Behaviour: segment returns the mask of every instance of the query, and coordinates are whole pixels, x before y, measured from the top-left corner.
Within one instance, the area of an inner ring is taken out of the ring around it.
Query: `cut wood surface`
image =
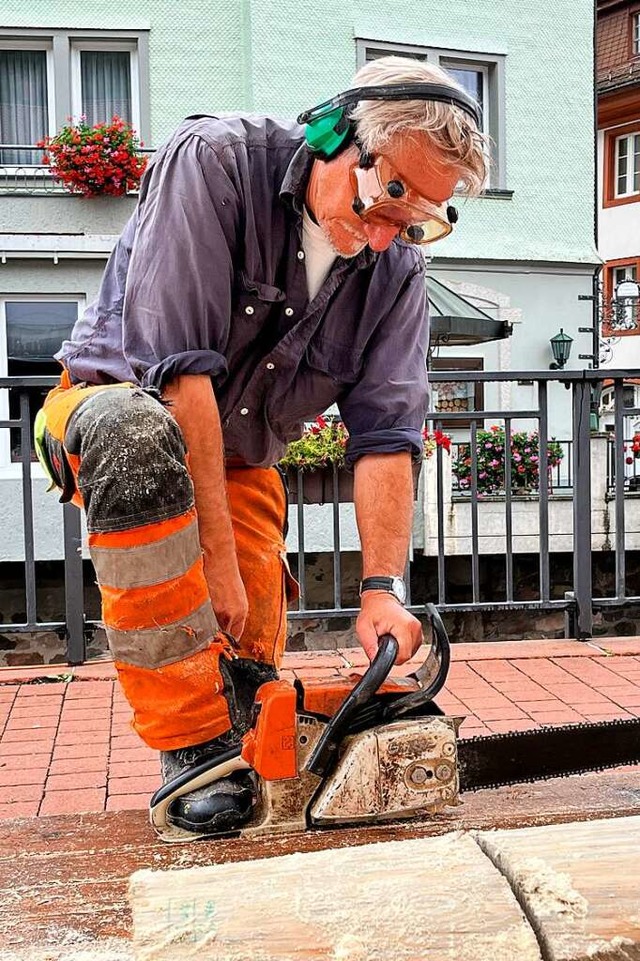
[[[140,871],[132,876],[130,889],[136,961],[165,961],[197,958],[201,961],[390,961],[417,961],[421,959],[455,961],[541,961],[537,941],[507,883],[470,836],[453,833],[445,836],[283,856],[257,862],[244,862],[171,872]]]
[[[510,831],[478,834],[478,843],[508,880],[538,935],[545,959],[549,961],[640,961],[640,816]]]
[[[165,845],[152,834],[145,811],[53,816],[4,821],[0,835],[0,961],[127,961],[132,958],[130,941],[132,925],[127,893],[130,874],[145,867],[160,870],[191,868],[215,863],[257,860],[298,852],[435,836],[458,830],[488,831],[640,814],[639,771],[627,769],[466,794],[462,805],[432,819],[402,824],[312,832],[268,838],[227,838],[184,845]]]

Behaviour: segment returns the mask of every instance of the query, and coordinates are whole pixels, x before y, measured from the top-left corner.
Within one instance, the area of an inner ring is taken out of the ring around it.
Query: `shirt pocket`
[[[284,302],[286,293],[275,287],[249,278],[242,271],[239,278],[239,284],[236,303],[236,314],[242,322],[248,325],[253,325],[266,319],[276,304]]]
[[[315,336],[306,349],[306,357],[309,367],[326,375],[339,384],[351,384],[357,381],[360,375],[363,361],[363,354],[362,350],[340,344],[321,336]]]

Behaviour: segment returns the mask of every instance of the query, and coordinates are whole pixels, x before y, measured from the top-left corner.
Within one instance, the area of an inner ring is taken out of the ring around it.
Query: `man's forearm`
[[[413,516],[413,482],[411,456],[408,451],[395,454],[375,454],[365,455],[356,462],[354,493],[356,516],[361,541],[362,553],[363,577],[381,575],[400,576],[404,573],[410,540]]]
[[[206,557],[235,561],[235,547],[226,491],[222,432],[217,404],[209,377],[201,375],[184,375],[167,385],[163,393],[163,399],[170,402],[169,410],[180,427],[187,447],[190,470],[194,486],[201,544]]]

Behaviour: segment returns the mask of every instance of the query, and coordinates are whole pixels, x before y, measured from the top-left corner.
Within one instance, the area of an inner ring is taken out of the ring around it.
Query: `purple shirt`
[[[313,158],[305,146],[302,128],[293,124],[250,116],[188,118],[155,156],[142,183],[138,207],[120,237],[107,264],[97,300],[90,305],[57,355],[75,382],[104,383],[132,381],[157,388],[181,374],[210,374],[221,415],[226,452],[252,465],[269,466],[280,459],[288,442],[300,436],[303,424],[336,402],[350,434],[347,457],[349,463],[366,453],[412,451],[417,458],[422,452],[421,430],[426,412],[428,325],[424,261],[419,251],[397,240],[381,255],[366,248],[353,258],[338,257],[317,296],[309,303],[302,243],[302,207]]]

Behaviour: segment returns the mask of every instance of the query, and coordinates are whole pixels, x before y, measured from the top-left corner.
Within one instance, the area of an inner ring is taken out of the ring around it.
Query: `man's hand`
[[[208,563],[206,551],[204,557],[204,570],[214,610],[221,630],[229,634],[237,641],[241,638],[248,614],[248,601],[245,588],[236,565],[226,569],[221,569],[219,562]]]
[[[382,591],[365,591],[362,596],[361,611],[356,624],[356,632],[361,644],[370,660],[373,660],[378,649],[378,638],[385,634],[392,634],[398,642],[400,649],[395,663],[401,664],[408,660],[416,653],[423,641],[422,624],[410,613],[389,593]]]

